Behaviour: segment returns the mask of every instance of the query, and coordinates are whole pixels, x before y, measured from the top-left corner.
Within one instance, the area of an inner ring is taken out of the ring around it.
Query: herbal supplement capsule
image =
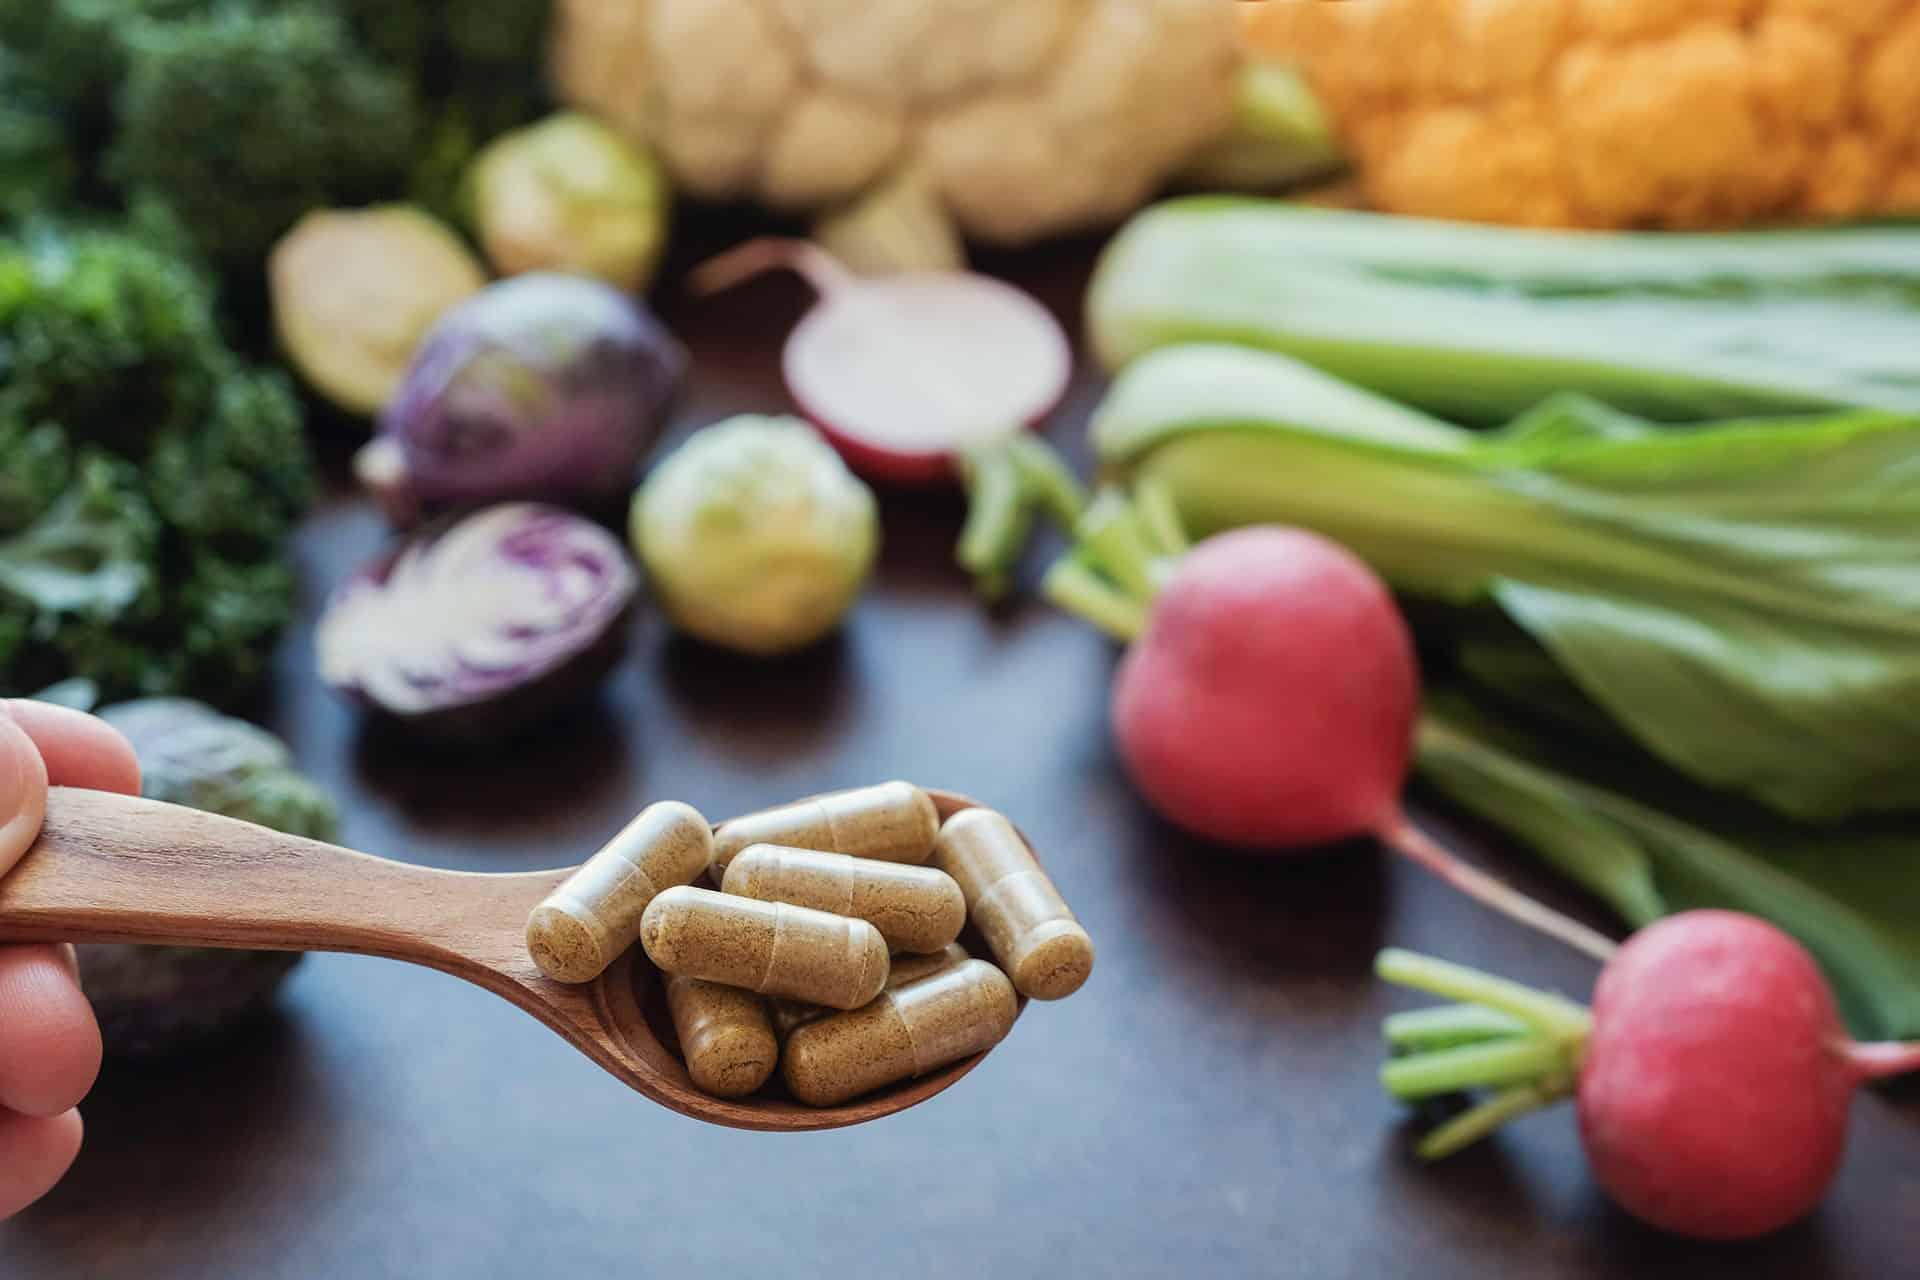
[[[778,1047],[765,1002],[759,996],[741,989],[681,976],[668,976],[664,987],[684,1060],[694,1084],[708,1095],[727,1098],[744,1096],[756,1090],[770,1077],[778,1058]]]
[[[965,962],[971,957],[958,942],[948,944],[940,950],[926,953],[898,955],[892,960],[889,978],[884,989],[890,991]]]
[[[953,877],[963,890],[972,919],[1018,991],[1032,999],[1055,1000],[1074,993],[1090,975],[1094,958],[1091,940],[1010,822],[996,811],[975,807],[956,812],[941,828],[933,855],[933,864]]]
[[[926,1073],[997,1044],[1013,1025],[1018,1009],[1014,988],[1002,971],[981,960],[972,960],[884,993],[863,1008],[814,1021],[792,1032],[783,1055],[785,1081],[796,1099],[814,1106],[834,1105],[893,1082]]]
[[[738,853],[725,870],[722,891],[764,901],[785,902],[864,920],[875,926],[893,952],[934,953],[953,941],[967,921],[967,905],[958,885],[945,873],[928,867],[891,863],[778,845],[756,844]]]
[[[969,959],[967,952],[957,943],[950,943],[939,951],[919,954],[896,954],[891,961],[889,977],[883,990],[890,991],[955,966]],[[796,1028],[835,1012],[821,1006],[783,999],[769,1001],[771,1018],[776,1031],[783,1042]]]
[[[660,891],[689,883],[700,876],[711,856],[711,828],[703,816],[686,803],[662,802],[646,807],[628,826],[555,889],[529,916],[526,943],[537,966],[548,978],[567,983],[585,983],[597,977],[638,938],[644,909]]]
[[[926,862],[939,826],[938,813],[926,792],[908,782],[894,781],[800,801],[725,821],[715,832],[714,873],[717,881],[736,854],[752,844],[763,843],[842,853],[877,860],[915,864]]]
[[[646,907],[641,927],[641,942],[649,957],[663,971],[845,1010],[861,1006],[878,994],[889,975],[889,956],[881,935],[867,922],[785,903],[772,903],[685,886],[665,890]]]

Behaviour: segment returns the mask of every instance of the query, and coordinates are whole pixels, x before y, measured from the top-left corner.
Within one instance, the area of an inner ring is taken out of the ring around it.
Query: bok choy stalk
[[[1468,669],[1524,686],[1514,692],[1616,725],[1646,750],[1701,783],[1747,794],[1780,812],[1815,821],[1912,806],[1920,796],[1920,418],[1865,410],[1664,430],[1574,396],[1552,400],[1502,430],[1480,437],[1355,390],[1285,357],[1241,347],[1199,346],[1161,350],[1127,367],[1094,417],[1093,440],[1107,477],[1161,493],[1195,536],[1254,523],[1302,524],[1348,545],[1403,594],[1452,607]],[[1506,620],[1489,641],[1488,612]]]
[[[1230,341],[1288,353],[1358,385],[1469,423],[1500,422],[1558,391],[1582,391],[1627,410],[1676,421],[1843,407],[1920,410],[1920,226],[1729,233],[1645,234],[1547,231],[1468,225],[1326,209],[1251,198],[1193,197],[1166,202],[1137,216],[1106,248],[1088,298],[1088,328],[1102,361],[1115,369],[1150,349],[1183,342]]]

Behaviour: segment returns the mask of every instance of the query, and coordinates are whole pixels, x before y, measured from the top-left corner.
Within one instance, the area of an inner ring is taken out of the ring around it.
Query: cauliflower
[[[710,199],[754,198],[788,212],[849,204],[903,171],[922,175],[967,236],[1011,244],[1119,219],[1229,124],[1241,46],[1234,6],[1216,0],[632,0],[557,0],[552,59],[559,95],[655,145],[683,190]]]
[[[1697,227],[1920,210],[1920,8],[1920,0],[1359,0],[1337,4],[1273,1],[1243,7],[1253,46],[1262,54],[1295,59],[1333,113],[1374,205],[1403,213],[1538,225]]]

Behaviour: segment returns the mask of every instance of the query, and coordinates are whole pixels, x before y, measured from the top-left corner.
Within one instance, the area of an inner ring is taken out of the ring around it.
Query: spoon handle
[[[107,793],[56,787],[50,791],[44,824],[35,845],[0,882],[0,939],[15,941],[116,942],[225,948],[345,951],[439,964],[463,956],[476,932],[532,905],[560,873],[493,875],[451,872],[397,863],[185,807]]]

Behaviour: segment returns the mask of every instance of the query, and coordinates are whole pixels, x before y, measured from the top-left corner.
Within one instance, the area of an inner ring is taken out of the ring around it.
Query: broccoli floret
[[[23,220],[40,212],[55,209],[70,199],[78,173],[74,141],[53,97],[5,47],[0,47],[0,223]]]
[[[277,237],[312,207],[360,204],[388,196],[402,188],[418,133],[413,89],[404,75],[376,64],[353,43],[345,25],[333,14],[303,7],[265,13],[224,6],[205,15],[135,27],[127,80],[117,100],[118,128],[107,164],[127,192],[155,196],[175,209],[209,259],[222,269],[256,270]]]
[[[283,377],[248,368],[221,340],[212,315],[212,286],[204,276],[130,233],[43,230],[30,239],[0,240],[0,693],[25,693],[71,676],[93,679],[105,696],[187,692],[232,705],[258,686],[274,639],[293,609],[295,582],[284,552],[291,527],[309,498],[312,480],[296,401]]]

